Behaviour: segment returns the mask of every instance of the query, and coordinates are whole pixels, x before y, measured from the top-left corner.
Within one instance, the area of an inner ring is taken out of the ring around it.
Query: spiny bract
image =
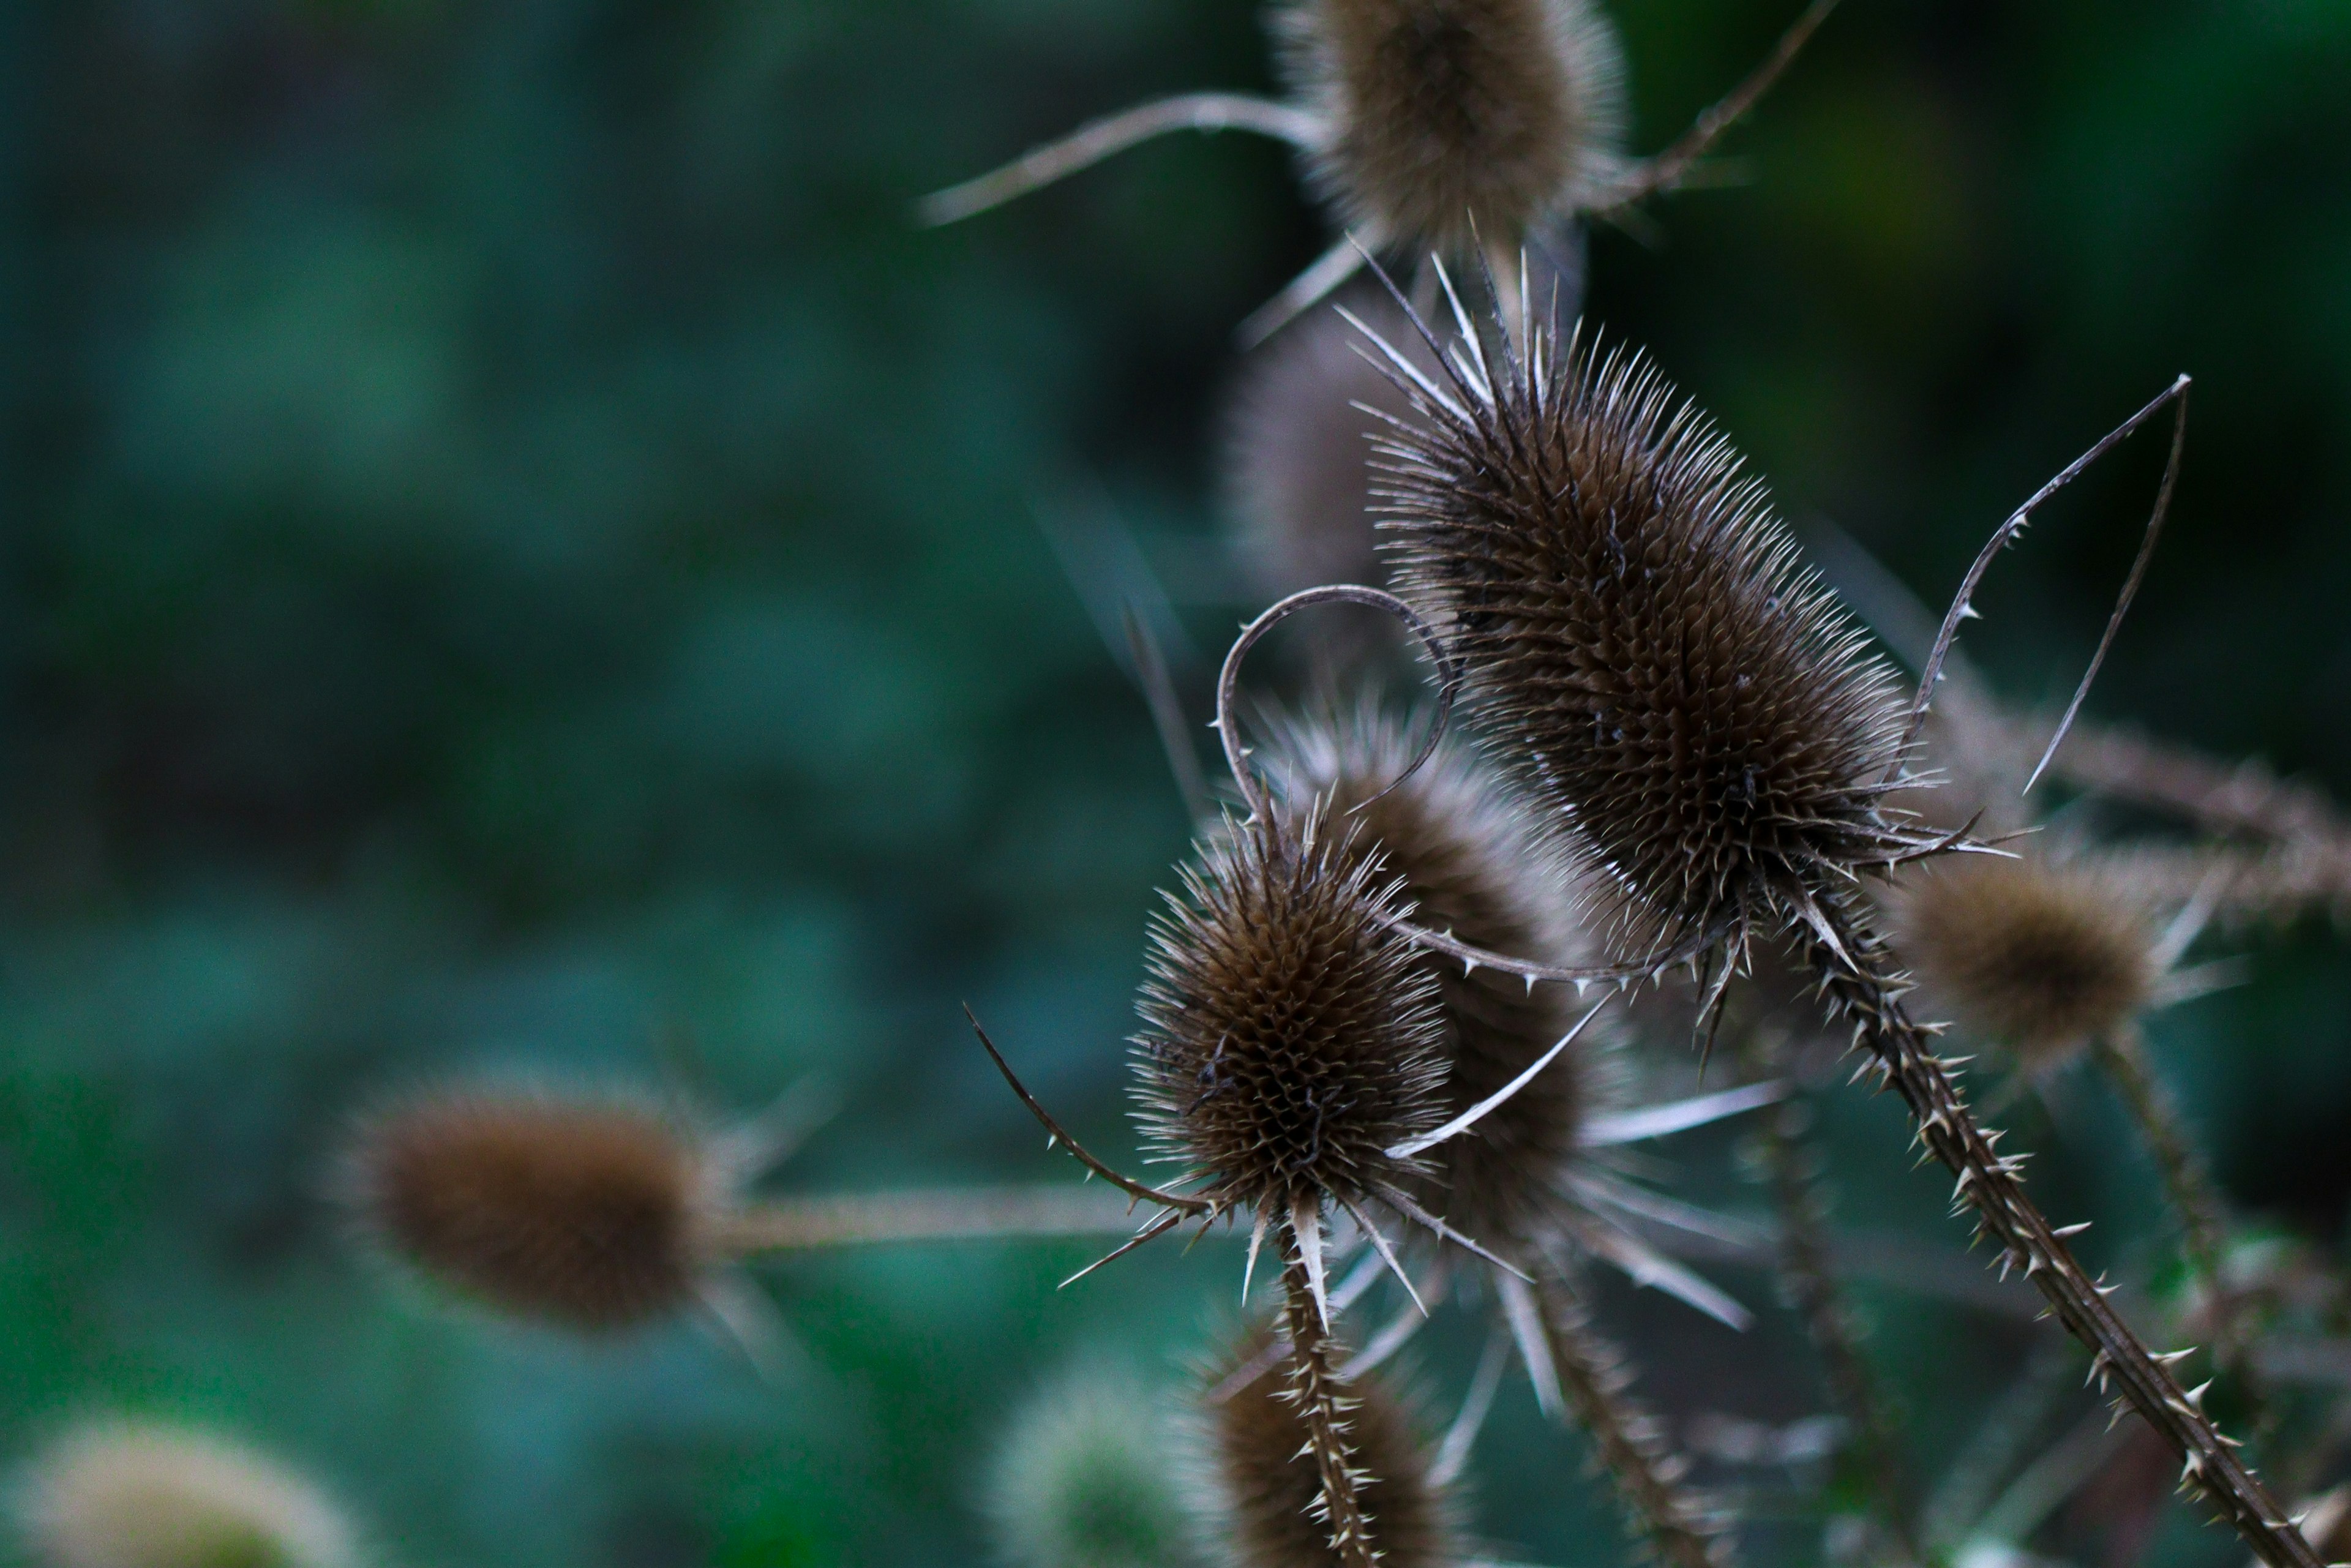
[[[709,1162],[673,1116],[620,1098],[598,1099],[511,1091],[464,1090],[419,1098],[377,1117],[363,1129],[350,1155],[348,1182],[362,1218],[387,1250],[434,1279],[505,1311],[585,1331],[622,1330],[677,1311],[693,1299],[703,1265],[712,1186]]]
[[[1205,845],[1153,930],[1150,974],[1139,1004],[1145,1029],[1135,1038],[1144,1118],[1154,1142],[1203,1179],[1196,1194],[1221,1207],[1247,1204],[1287,1220],[1292,1202],[1319,1204],[1324,1195],[1351,1203],[1395,1190],[1422,1168],[1383,1153],[1441,1121],[1442,1029],[1434,981],[1393,923],[1406,913],[1389,874],[1351,849],[1346,832],[1314,811],[1301,821],[1282,816],[1237,824]]]
[[[1553,846],[1542,841],[1502,783],[1466,746],[1448,738],[1411,778],[1392,789],[1416,749],[1405,726],[1369,694],[1348,708],[1327,701],[1280,724],[1262,760],[1277,796],[1292,810],[1323,800],[1334,819],[1358,824],[1353,846],[1403,879],[1418,923],[1448,931],[1471,946],[1543,962],[1571,964],[1585,956],[1568,868]],[[1440,1146],[1440,1166],[1420,1200],[1471,1238],[1514,1251],[1557,1226],[1566,1175],[1579,1160],[1580,1128],[1607,1086],[1605,1034],[1588,1030],[1573,1049],[1465,1134]],[[1499,1091],[1569,1031],[1583,1010],[1567,987],[1531,988],[1492,968],[1464,974],[1460,964],[1424,954],[1422,961],[1437,983],[1446,1025],[1446,1111],[1454,1115]]]
[[[1970,1032],[2011,1048],[2029,1066],[2043,1066],[2125,1024],[2150,1005],[2161,971],[2156,954],[2158,934],[2150,900],[2133,887],[2123,868],[2035,853],[2016,859],[1980,857],[1925,869],[1908,880],[1896,902],[1896,949],[1913,968],[1932,1002],[1947,1009]]]
[[[1623,118],[1623,60],[1614,28],[1584,0],[1295,0],[1279,16],[1283,63],[1292,90],[1330,129],[1310,160],[1311,173],[1351,227],[1372,246],[1404,245],[1458,256],[1470,253],[1479,238],[1514,250],[1545,222],[1586,206],[1617,177]]]
[[[149,1423],[103,1422],[75,1428],[49,1447],[16,1479],[16,1511],[30,1559],[44,1568],[350,1568],[359,1559],[352,1531],[336,1506],[306,1479],[267,1458],[207,1436]]]
[[[1899,739],[1903,713],[1884,667],[1864,654],[1861,635],[1797,556],[1792,538],[1728,442],[1639,358],[1614,351],[1599,359],[1574,339],[1562,355],[1539,320],[1518,354],[1484,366],[1456,350],[1446,378],[1415,392],[1416,415],[1383,444],[1382,508],[1395,534],[1398,590],[1444,626],[1502,751],[1670,938],[1723,937],[1766,910],[1801,913],[1858,866],[1886,863],[1912,845],[1876,809]]]
[[[1322,1489],[1315,1457],[1305,1449],[1306,1433],[1288,1385],[1287,1362],[1277,1362],[1224,1400],[1206,1406],[1214,1515],[1235,1568],[1325,1568],[1339,1562],[1315,1508]],[[1448,1568],[1465,1560],[1461,1503],[1454,1490],[1433,1477],[1433,1456],[1417,1433],[1412,1410],[1385,1383],[1374,1375],[1349,1384],[1346,1416],[1352,1467],[1361,1475],[1360,1494],[1382,1563],[1388,1568]],[[1257,1357],[1264,1343],[1262,1333],[1247,1336],[1221,1370],[1229,1376]]]

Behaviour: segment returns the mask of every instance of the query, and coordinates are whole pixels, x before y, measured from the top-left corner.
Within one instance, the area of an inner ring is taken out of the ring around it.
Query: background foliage
[[[1265,83],[1259,17],[1238,0],[28,0],[0,9],[0,1447],[19,1453],[73,1411],[131,1407],[209,1419],[306,1460],[352,1500],[401,1563],[758,1565],[974,1561],[981,1458],[1012,1401],[1090,1348],[1169,1375],[1231,1314],[1229,1254],[1155,1252],[1057,1296],[1076,1250],[978,1246],[799,1261],[768,1274],[804,1352],[774,1386],[693,1328],[591,1353],[455,1316],[360,1259],[327,1201],[326,1155],[354,1107],[444,1071],[486,1066],[626,1076],[741,1112],[820,1071],[846,1108],[782,1178],[789,1187],[1063,1176],[968,1041],[955,1004],[969,998],[1077,1122],[1114,1148],[1143,919],[1186,831],[1149,725],[1049,540],[1059,528],[1082,581],[1132,533],[1205,655],[1245,612],[1217,528],[1215,413],[1235,323],[1321,246],[1280,153],[1238,138],[1169,141],[964,229],[915,232],[906,203],[1083,117],[1163,89]],[[2351,10],[2337,0],[1851,0],[1733,150],[1749,183],[1656,206],[1654,235],[1598,235],[1590,308],[1716,411],[1799,517],[1833,516],[1938,601],[1989,527],[2180,368],[2199,377],[2176,525],[2095,701],[2103,712],[2351,787],[2343,601],[2351,555]],[[2351,1196],[2351,977],[2329,932],[2262,938],[2251,987],[2166,1018],[2156,1040],[2240,1201],[2333,1249]],[[1971,652],[2019,699],[2053,701],[2091,647],[2160,461],[2148,442],[2069,497],[1988,591]],[[1643,148],[1657,145],[1758,56],[1792,9],[1740,0],[1622,0]],[[1877,1350],[1936,1454],[2037,1340],[2018,1325],[1876,1290]],[[1483,1451],[1485,1529],[1531,1562],[1618,1561],[1606,1512],[1513,1390]],[[1667,1320],[1668,1404],[1785,1421],[1814,1408],[1799,1334],[1778,1320],[1745,1339]],[[1959,1248],[1892,1113],[1855,1096],[1834,1117],[1847,1220]],[[2133,1244],[2154,1217],[2144,1168],[2095,1099],[2034,1181]],[[1722,1139],[1677,1151],[1695,1193],[1748,1206]],[[2203,1563],[2237,1551],[2173,1511],[2159,1551]]]

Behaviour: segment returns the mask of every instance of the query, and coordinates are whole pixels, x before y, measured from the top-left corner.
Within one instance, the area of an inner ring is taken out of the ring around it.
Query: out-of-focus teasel
[[[2096,1354],[2096,1369],[2181,1458],[2184,1481],[2277,1568],[2317,1568],[2308,1544],[2169,1369],[2139,1341],[2022,1188],[2021,1160],[1999,1154],[1904,1000],[1908,983],[1856,889],[1859,878],[1969,846],[1964,834],[1928,835],[1885,810],[1931,696],[1942,658],[1983,572],[2045,497],[2167,405],[2178,402],[2170,465],[2124,602],[2135,589],[2172,493],[2185,428],[2184,377],[2040,491],[2004,524],[1967,577],[1907,715],[1889,674],[1865,653],[1861,633],[1800,559],[1792,538],[1728,442],[1635,355],[1557,341],[1538,319],[1517,343],[1499,326],[1481,335],[1455,299],[1459,331],[1433,378],[1400,351],[1384,355],[1415,405],[1386,443],[1389,517],[1399,541],[1398,591],[1446,632],[1481,716],[1539,801],[1646,915],[1639,956],[1612,967],[1534,966],[1423,932],[1430,946],[1535,978],[1624,979],[1686,960],[1710,970],[1702,1019],[1758,939],[1796,942],[1833,1016],[1850,1025],[1882,1085],[1900,1094],[1928,1152],[1958,1177],[1956,1202],[2043,1292],[2062,1322]]]
[[[1766,92],[1836,4],[1815,0],[1752,75],[1658,156],[1636,162],[1623,153],[1624,59],[1614,28],[1591,0],[1282,0],[1273,13],[1277,66],[1289,94],[1283,101],[1214,91],[1156,100],[1098,120],[1002,168],[927,197],[919,209],[925,222],[944,224],[977,214],[1166,131],[1241,130],[1283,141],[1297,150],[1309,181],[1347,235],[1242,328],[1246,340],[1262,339],[1346,280],[1369,253],[1514,256],[1530,246],[1541,248],[1581,214],[1618,214],[1647,196],[1681,187],[1713,143]]]
[[[788,1096],[767,1117],[716,1129],[682,1108],[626,1092],[480,1083],[453,1085],[405,1097],[361,1120],[343,1154],[340,1186],[360,1228],[382,1253],[431,1282],[508,1316],[594,1335],[630,1330],[697,1308],[706,1309],[757,1357],[774,1341],[772,1312],[742,1277],[741,1264],[761,1255],[846,1245],[1002,1237],[1092,1235],[1124,1230],[1123,1208],[1106,1197],[1056,1188],[964,1189],[771,1198],[752,1196],[751,1182],[791,1151],[816,1118],[812,1093]]]
[[[149,1421],[101,1420],[70,1428],[49,1444],[14,1479],[12,1510],[26,1561],[41,1568],[359,1568],[368,1559],[346,1514],[321,1489],[276,1460],[211,1435]]]
[[[1040,1387],[1017,1409],[989,1466],[983,1504],[998,1557],[1012,1568],[1205,1568],[1200,1530],[1186,1477],[1170,1438],[1178,1420],[1164,1398],[1130,1370],[1110,1364],[1074,1367]]]

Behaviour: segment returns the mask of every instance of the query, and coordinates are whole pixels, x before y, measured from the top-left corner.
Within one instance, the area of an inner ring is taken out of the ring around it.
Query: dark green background
[[[1186,834],[1151,729],[1037,521],[1114,515],[1137,535],[1207,655],[1245,612],[1216,528],[1211,438],[1235,322],[1326,243],[1276,150],[1238,138],[1173,140],[956,231],[914,231],[907,202],[1087,116],[1166,89],[1265,84],[1259,16],[1241,0],[8,0],[0,33],[0,1449],[23,1453],[62,1416],[92,1406],[178,1412],[244,1433],[312,1465],[409,1567],[972,1563],[981,1461],[1008,1403],[1088,1347],[1168,1374],[1231,1315],[1234,1249],[1164,1250],[1056,1295],[1079,1250],[987,1246],[796,1262],[768,1274],[806,1353],[774,1387],[691,1328],[598,1353],[451,1315],[359,1259],[322,1196],[327,1155],[354,1107],[447,1070],[522,1066],[669,1084],[739,1111],[820,1070],[847,1107],[781,1178],[786,1187],[1066,1176],[972,1047],[956,1004],[969,998],[1078,1125],[1121,1151],[1122,1051],[1147,909]],[[1591,309],[1716,411],[1796,514],[1834,515],[1938,603],[1986,530],[2038,483],[2183,368],[2199,379],[2174,529],[2094,706],[2351,788],[2351,6],[2341,0],[1851,0],[1731,152],[1750,183],[1656,205],[1654,238],[1597,235]],[[2351,1187],[2351,1010],[2330,934],[2312,927],[2258,944],[2254,985],[2163,1021],[2157,1040],[2239,1197],[2332,1248]],[[2081,666],[2144,515],[2160,454],[2142,442],[2068,497],[1985,594],[1970,651],[2019,700],[2053,701]],[[1623,0],[1641,148],[1658,146],[1761,54],[1794,7],[1744,0]],[[1606,1518],[1513,1389],[1488,1448],[1485,1527],[1530,1562],[1619,1562]],[[1888,1294],[1876,1347],[1938,1453],[2019,1359],[2014,1332]],[[1744,1342],[1678,1321],[1666,1328],[1678,1403],[1784,1420],[1810,1407],[1801,1339],[1782,1321]],[[1958,1247],[1889,1108],[1852,1098],[1835,1117],[1850,1216]],[[2120,1136],[2044,1156],[2035,1180],[2130,1235],[2150,1218],[2144,1166]],[[2161,1550],[2182,1563],[2242,1556],[2176,1509]],[[1752,1205],[1704,1139],[1685,1159],[1698,1189]]]

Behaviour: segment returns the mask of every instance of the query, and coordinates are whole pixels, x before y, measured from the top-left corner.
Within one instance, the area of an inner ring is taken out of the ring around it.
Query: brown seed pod
[[[1318,1207],[1326,1195],[1345,1205],[1387,1195],[1424,1167],[1384,1153],[1441,1121],[1442,1030],[1435,985],[1416,952],[1389,923],[1406,911],[1389,875],[1351,849],[1347,831],[1311,811],[1301,821],[1269,817],[1239,825],[1207,842],[1155,926],[1136,1055],[1144,1121],[1153,1143],[1202,1179],[1194,1195],[1220,1207],[1244,1204],[1287,1221],[1296,1203]]]
[[[1514,250],[1546,222],[1588,206],[1623,175],[1623,58],[1614,28],[1586,0],[1295,0],[1278,15],[1282,65],[1294,98],[1326,128],[1307,159],[1311,177],[1350,227],[1374,249],[1398,244],[1458,256],[1474,254],[1479,239]]]
[[[1321,1482],[1284,1362],[1275,1362],[1253,1380],[1204,1405],[1213,1502],[1206,1511],[1219,1522],[1234,1568],[1324,1568],[1340,1561],[1316,1512]],[[1463,1505],[1455,1488],[1436,1479],[1435,1456],[1420,1437],[1415,1411],[1376,1374],[1348,1384],[1345,1413],[1353,1467],[1360,1473],[1358,1494],[1386,1568],[1441,1568],[1465,1560]],[[1214,1388],[1263,1356],[1263,1331],[1246,1336],[1209,1382]]]
[[[308,1480],[264,1457],[210,1437],[148,1422],[106,1421],[70,1430],[35,1458],[16,1480],[14,1508],[29,1560],[44,1568],[351,1568],[360,1557],[351,1527],[336,1505]]]
[[[1260,760],[1277,797],[1293,812],[1323,801],[1334,819],[1358,824],[1351,847],[1402,878],[1417,923],[1443,929],[1479,947],[1553,962],[1573,962],[1585,955],[1569,869],[1562,856],[1534,832],[1523,809],[1465,745],[1449,740],[1399,785],[1416,748],[1405,725],[1371,694],[1347,707],[1328,701],[1280,722]],[[1432,1151],[1439,1162],[1419,1200],[1462,1231],[1524,1258],[1537,1238],[1559,1232],[1574,1203],[1568,1176],[1592,1160],[1579,1141],[1587,1116],[1612,1098],[1615,1086],[1610,1039],[1603,1028],[1584,1030],[1573,1048],[1464,1134]],[[1464,974],[1460,965],[1424,955],[1445,1017],[1446,1112],[1456,1115],[1502,1089],[1574,1027],[1583,1011],[1571,989],[1532,987],[1490,969]]]
[[[1382,506],[1396,536],[1398,591],[1452,631],[1452,648],[1507,752],[1521,763],[1532,792],[1657,922],[1664,941],[1728,935],[1767,911],[1784,914],[1862,865],[1886,862],[1909,844],[1877,810],[1905,716],[1887,671],[1864,653],[1862,636],[1797,555],[1789,534],[1726,440],[1638,357],[1570,342],[1561,355],[1539,321],[1521,358],[1493,365],[1457,350],[1446,379],[1413,388],[1415,416],[1384,442]]]
[[[1974,1034],[2009,1047],[2030,1070],[2053,1066],[2093,1040],[2106,1037],[2153,1005],[2165,966],[2158,951],[2161,933],[2152,901],[2134,886],[2123,867],[2085,860],[2031,854],[2015,860],[1977,856],[1923,869],[1908,878],[1894,903],[1896,951],[1911,966],[1929,1000]]]
[[[420,1097],[371,1120],[349,1155],[347,1184],[360,1218],[386,1251],[433,1279],[506,1312],[587,1332],[622,1330],[669,1315],[692,1302],[709,1256],[705,1240],[723,1197],[714,1163],[676,1118],[626,1099],[468,1090]]]

